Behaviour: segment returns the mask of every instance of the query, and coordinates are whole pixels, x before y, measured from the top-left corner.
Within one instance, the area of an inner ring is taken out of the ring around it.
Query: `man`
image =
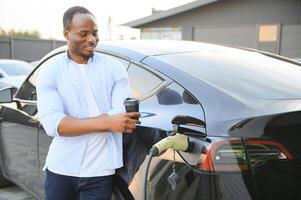
[[[139,113],[124,113],[123,100],[130,96],[129,82],[126,71],[122,64],[107,56],[95,52],[95,48],[98,42],[97,27],[94,15],[84,7],[70,7],[64,14],[63,18],[64,32],[68,47],[65,54],[56,56],[48,61],[39,73],[37,83],[38,108],[39,116],[46,133],[54,138],[49,148],[45,166],[46,173],[45,188],[46,198],[50,200],[60,200],[111,199],[113,175],[116,169],[122,167],[122,133],[132,133],[139,121],[134,118],[139,117]]]

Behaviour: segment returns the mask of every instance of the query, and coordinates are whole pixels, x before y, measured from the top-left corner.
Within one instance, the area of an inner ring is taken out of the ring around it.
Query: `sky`
[[[13,29],[21,31],[31,31],[36,30],[40,32],[43,39],[51,39],[64,40],[62,32],[62,17],[65,10],[72,6],[76,6],[77,5],[86,7],[94,14],[97,20],[99,31],[100,40],[117,39],[122,39],[139,38],[140,34],[139,30],[120,26],[121,24],[147,16],[151,15],[153,7],[157,10],[164,10],[176,7],[193,1],[195,0],[105,0],[57,0],[0,0],[0,28],[6,30]],[[111,27],[109,30],[108,20],[110,15],[111,19]]]

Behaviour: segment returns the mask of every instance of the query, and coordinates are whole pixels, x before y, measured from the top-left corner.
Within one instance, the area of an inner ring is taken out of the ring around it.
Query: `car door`
[[[232,199],[238,196],[243,199],[253,199],[252,194],[256,194],[253,189],[245,184],[253,181],[249,179],[250,175],[245,176],[239,173],[232,176],[225,174],[211,174],[205,170],[203,165],[199,164],[203,162],[202,154],[206,153],[206,145],[215,139],[206,137],[206,132],[205,127],[196,127],[189,125],[182,126],[191,130],[187,131],[187,136],[194,144],[194,148],[193,152],[179,152],[169,149],[159,156],[153,157],[150,163],[148,163],[149,156],[147,154],[154,143],[163,137],[150,139],[150,135],[156,137],[158,131],[160,136],[172,133],[174,128],[172,121],[176,116],[181,115],[193,117],[205,122],[205,116],[201,105],[191,93],[173,80],[171,80],[160,73],[143,65],[130,65],[129,70],[129,76],[132,87],[143,94],[140,102],[141,124],[144,128],[137,135],[148,137],[148,141],[142,138],[142,142],[149,142],[143,147],[139,144],[129,145],[132,150],[129,156],[135,157],[129,164],[137,163],[140,168],[134,166],[129,167],[132,171],[133,176],[129,186],[131,192],[135,199],[160,200],[165,200],[170,199],[174,200],[193,199]],[[231,151],[232,146],[218,141],[227,147],[226,152]],[[150,74],[159,78],[149,78]],[[145,170],[149,164],[149,169],[147,173]],[[130,71],[136,69],[136,74]],[[153,86],[149,86],[152,82]]]
[[[1,132],[0,136],[1,148],[1,153],[3,165],[3,173],[7,175],[11,180],[31,190],[36,191],[38,173],[39,169],[37,142],[38,137],[37,128],[40,124],[36,118],[37,111],[36,102],[36,94],[32,92],[33,85],[32,84],[30,76],[24,83],[17,93],[14,99],[14,102],[1,105],[0,113],[1,119]]]
[[[52,140],[52,137],[48,136],[45,131],[39,120],[37,130],[36,128],[37,138],[36,142],[37,148],[37,174],[36,187],[35,194],[38,198],[39,199],[45,199],[44,191],[44,187],[45,173],[42,169],[43,169],[43,165],[47,154],[49,146]],[[37,66],[35,71],[33,72],[28,80],[31,82],[30,86],[27,86],[26,81],[23,85],[23,87],[30,87],[30,90],[25,91],[22,95],[24,96],[28,96],[28,97],[32,95],[36,97],[37,96],[36,91],[36,86],[37,76],[41,68],[46,65],[49,61],[57,55],[54,55],[43,60],[40,65]],[[32,107],[28,107],[27,109],[33,109]],[[35,106],[36,111],[37,113],[37,109]]]
[[[136,134],[139,142],[128,142],[125,154],[126,158],[133,159],[129,162],[124,163],[128,169],[128,174],[131,178],[129,187],[131,192],[135,199],[144,199],[144,185],[145,177],[144,170],[147,164],[146,160],[149,150],[154,143],[165,137],[167,133],[173,130],[173,126],[171,122],[174,117],[178,115],[187,115],[204,120],[204,114],[200,105],[190,93],[178,84],[164,75],[152,69],[147,66],[135,63],[129,66],[128,72],[132,90],[132,94],[140,99],[140,111],[141,115],[140,119],[141,123]],[[190,199],[199,197],[198,190],[198,173],[190,166],[194,163],[186,164],[176,152],[175,156],[175,162],[176,170],[180,178],[175,191],[172,188],[167,179],[173,171],[173,151],[169,150],[159,157],[154,157],[150,165],[147,184],[147,199]],[[193,154],[186,153],[186,159],[193,162],[197,160]],[[204,132],[204,128],[196,128],[196,130]],[[199,140],[191,138],[197,143]]]

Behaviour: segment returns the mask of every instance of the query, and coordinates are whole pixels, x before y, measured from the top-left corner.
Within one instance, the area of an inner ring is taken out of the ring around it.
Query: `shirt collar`
[[[65,52],[64,56],[66,61],[68,62],[66,63],[75,62],[71,60],[68,53],[68,48]],[[88,64],[92,62],[95,62],[96,61],[95,54],[97,52],[94,52],[94,55],[88,59],[87,65]]]

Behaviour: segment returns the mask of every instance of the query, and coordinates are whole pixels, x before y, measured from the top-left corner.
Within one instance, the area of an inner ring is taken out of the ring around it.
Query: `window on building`
[[[141,39],[159,39],[176,40],[180,40],[182,39],[182,35],[181,28],[174,28],[168,27],[164,27],[162,28],[146,28],[142,29],[141,34]]]
[[[259,28],[258,41],[261,42],[273,42],[277,41],[278,27],[277,25],[260,25]]]

